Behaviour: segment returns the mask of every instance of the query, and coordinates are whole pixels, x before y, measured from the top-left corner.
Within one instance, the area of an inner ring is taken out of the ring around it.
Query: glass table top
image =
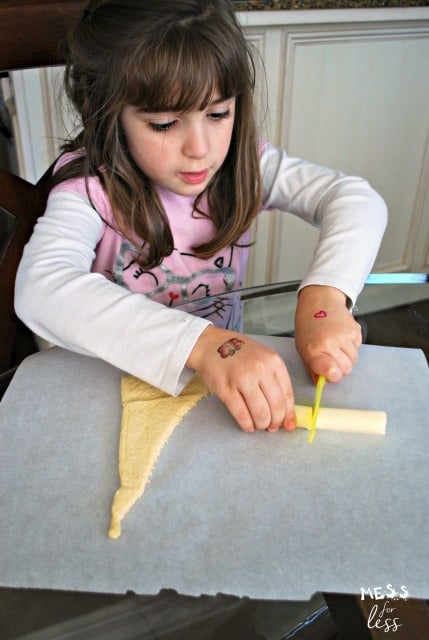
[[[228,298],[240,296],[243,306],[243,332],[258,335],[290,335],[294,328],[294,318],[299,281],[288,281],[252,287],[213,296],[208,296],[180,305],[180,309],[191,312],[198,311],[198,315],[204,315],[204,309],[212,309],[216,304],[223,305],[228,304]],[[429,274],[373,274],[359,296],[353,309],[353,314],[357,317],[364,315],[389,311],[402,307],[405,311],[409,307],[409,312],[413,314],[413,308],[420,302],[429,300]],[[407,279],[407,284],[400,281]],[[389,276],[393,282],[389,283]],[[379,280],[386,281],[379,284]]]

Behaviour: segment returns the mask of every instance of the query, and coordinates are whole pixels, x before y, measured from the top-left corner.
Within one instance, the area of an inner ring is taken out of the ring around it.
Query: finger
[[[253,421],[253,425],[256,430],[265,430],[269,428],[272,423],[272,414],[273,406],[269,403],[273,395],[272,390],[268,399],[261,387],[249,389],[243,396],[243,397]]]
[[[244,431],[250,433],[255,431],[254,421],[246,403],[242,395],[237,392],[229,394],[228,398],[223,400],[228,410],[239,426]]]
[[[358,354],[360,347],[362,343],[362,334],[360,329],[360,325],[357,325],[357,330],[353,331],[349,335],[345,336],[343,340],[338,343],[339,350],[343,352],[350,360],[354,365],[358,358]]]
[[[338,349],[334,354],[321,354],[311,359],[309,366],[313,381],[316,382],[319,375],[323,376],[330,382],[338,382],[344,375],[348,375],[351,371],[353,366],[352,360],[342,351]]]
[[[267,400],[260,387],[253,385],[246,389],[231,393],[225,403],[231,414],[235,419],[243,431],[250,432],[257,430],[265,430],[271,425],[271,412]]]
[[[356,349],[359,349],[362,344],[363,340],[362,327],[360,323],[355,320],[354,321],[354,329],[351,333],[351,339]]]
[[[268,381],[264,381],[261,385],[261,389],[267,401],[268,406],[270,410],[270,422],[266,429],[271,432],[277,431],[283,423],[286,411],[286,398],[285,393],[276,376],[272,376]]]
[[[258,430],[266,430],[271,427],[278,427],[281,423],[285,413],[285,401],[284,394],[274,371],[267,369],[263,374],[257,377],[255,375],[249,376],[245,376],[238,388],[247,407],[249,413],[253,421],[254,428]],[[257,381],[260,376],[259,384]]]
[[[291,431],[296,428],[296,417],[294,401],[294,393],[290,377],[285,364],[284,367],[277,368],[276,375],[283,394],[285,406],[285,413],[281,424],[287,431]]]
[[[356,338],[352,340],[347,340],[344,344],[340,344],[337,352],[334,353],[333,356],[336,360],[338,364],[342,369],[344,375],[348,375],[351,371],[353,367],[356,363],[358,359],[359,350],[361,343],[360,338]]]
[[[277,368],[274,378],[268,384],[263,386],[264,392],[266,394],[271,410],[271,424],[266,430],[270,432],[277,432],[282,425],[288,431],[293,430],[296,426],[296,417],[294,403],[294,396],[291,381],[286,366],[282,362],[282,366]]]

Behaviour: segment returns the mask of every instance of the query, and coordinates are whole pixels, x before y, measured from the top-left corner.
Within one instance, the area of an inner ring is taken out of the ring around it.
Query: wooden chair
[[[0,169],[0,266],[1,270],[0,291],[0,333],[2,337],[0,345],[0,392],[5,389],[13,374],[16,367],[25,356],[37,349],[30,333],[18,319],[14,312],[14,284],[17,269],[24,245],[29,238],[36,220],[43,212],[47,196],[46,181],[36,186],[32,185],[24,180],[5,171]]]
[[[0,267],[1,271],[0,288],[0,398],[13,374],[16,367],[25,356],[37,349],[31,334],[18,319],[15,314],[13,305],[15,276],[24,245],[28,241],[37,218],[43,213],[48,191],[48,175],[43,176],[37,184],[33,185],[5,170],[0,168]],[[69,27],[77,18],[86,2],[66,1],[60,2],[29,0],[0,1],[0,72],[33,67],[41,67],[62,63],[60,45]]]
[[[24,246],[30,236],[36,220],[43,213],[47,196],[47,176],[43,177],[37,184],[33,185],[6,171],[0,169],[0,337],[0,396],[10,380],[17,365],[27,353],[20,353],[17,347],[26,331],[15,315],[13,308],[14,286],[16,271]],[[78,17],[86,4],[87,0],[0,0],[0,73],[23,68],[51,66],[62,63],[60,45],[68,29]],[[369,603],[363,603],[355,596],[332,594],[324,594],[339,634],[332,636],[332,623],[320,618],[307,626],[305,634],[298,637],[320,640],[331,638],[343,638],[349,640],[381,637],[368,629],[367,624]],[[404,602],[401,619],[411,635],[400,635],[408,638],[429,637],[429,610],[425,601]],[[27,332],[26,338],[28,345],[27,352],[36,349]],[[84,594],[76,594],[76,599],[85,598]],[[30,591],[28,598],[30,609],[32,595]]]

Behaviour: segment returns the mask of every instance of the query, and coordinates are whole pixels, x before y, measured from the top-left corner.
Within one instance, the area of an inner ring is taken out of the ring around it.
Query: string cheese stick
[[[327,430],[354,433],[385,435],[387,417],[385,412],[379,411],[348,409],[320,407],[317,421],[317,430]],[[312,407],[299,405],[295,405],[297,420],[297,426],[310,429],[311,425]]]

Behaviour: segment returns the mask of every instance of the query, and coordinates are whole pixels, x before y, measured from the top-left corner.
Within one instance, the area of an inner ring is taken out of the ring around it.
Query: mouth
[[[179,172],[180,178],[186,183],[194,185],[203,183],[207,178],[209,171],[210,170],[206,169],[198,172]]]

